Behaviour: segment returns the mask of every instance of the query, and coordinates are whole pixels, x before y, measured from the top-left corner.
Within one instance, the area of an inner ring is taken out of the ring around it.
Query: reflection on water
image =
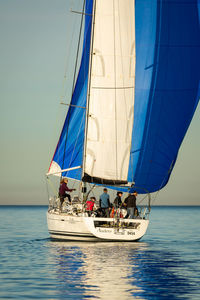
[[[75,297],[109,299],[131,299],[129,298],[145,299],[153,297],[166,297],[169,299],[175,299],[177,294],[182,294],[186,295],[190,288],[190,284],[182,277],[177,274],[176,270],[182,263],[176,253],[171,253],[163,251],[152,251],[150,246],[146,243],[96,243],[56,242],[50,241],[48,245],[51,253],[48,258],[53,259],[56,264],[56,268],[57,276],[61,283],[58,292],[63,298],[68,297]]]
[[[118,299],[122,300],[131,299],[193,299],[200,299],[200,256],[199,247],[200,241],[198,229],[200,225],[200,208],[153,208],[151,215],[151,221],[148,231],[143,240],[137,243],[102,243],[54,242],[49,239],[45,218],[46,208],[20,207],[0,207],[0,299],[74,299],[78,300],[87,299]]]

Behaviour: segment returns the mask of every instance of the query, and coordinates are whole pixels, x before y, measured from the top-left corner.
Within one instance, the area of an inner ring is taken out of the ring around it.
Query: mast
[[[86,153],[87,135],[88,120],[89,114],[89,104],[90,94],[91,78],[92,60],[93,55],[93,51],[94,33],[95,20],[96,6],[96,0],[93,0],[93,6],[92,19],[91,38],[90,51],[89,70],[88,78],[87,97],[86,107],[85,114],[86,112],[85,124],[85,132],[84,137],[85,135],[84,142],[83,160],[82,173],[82,179],[84,176],[85,165],[86,157]],[[86,185],[84,181],[83,186],[83,190],[85,190],[84,188]],[[83,192],[84,194],[84,191]]]

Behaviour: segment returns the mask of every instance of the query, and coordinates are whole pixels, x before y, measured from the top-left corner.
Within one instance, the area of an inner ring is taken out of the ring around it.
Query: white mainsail
[[[102,178],[108,180],[127,180],[131,143],[133,120],[134,95],[135,77],[135,7],[134,0],[96,0],[96,6],[94,23],[93,50],[91,64],[91,80],[89,93],[89,102],[88,107],[89,111],[87,133],[86,148],[85,173],[92,177]]]

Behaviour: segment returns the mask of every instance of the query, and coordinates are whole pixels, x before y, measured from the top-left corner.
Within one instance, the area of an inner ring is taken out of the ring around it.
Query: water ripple
[[[152,222],[147,234],[141,242],[135,243],[88,243],[52,241],[49,237],[47,230],[45,216],[45,209],[24,208],[16,209],[11,207],[0,209],[0,277],[1,281],[0,298],[5,299],[124,299],[199,299],[200,270],[199,235],[193,235],[200,223],[196,208],[195,215],[192,207],[186,214],[184,209],[180,212],[184,217],[184,223],[180,221],[178,212],[171,209],[156,208],[152,215]],[[178,220],[176,228],[171,225],[172,219]],[[192,217],[194,222],[189,222]],[[184,224],[188,224],[186,229]]]

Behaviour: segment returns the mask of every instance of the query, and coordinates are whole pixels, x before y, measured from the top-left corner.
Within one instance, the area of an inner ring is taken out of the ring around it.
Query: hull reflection
[[[170,253],[164,250],[158,251],[152,251],[151,246],[147,243],[139,243],[115,242],[107,243],[67,242],[49,241],[51,255],[48,257],[53,260],[56,265],[56,271],[61,283],[57,293],[63,297],[67,297],[79,299],[83,298],[116,299],[130,299],[130,297],[140,299],[147,299],[146,297],[168,296],[171,300],[176,298],[176,294],[179,290],[186,291],[190,285],[182,278],[176,275],[173,269],[181,263],[175,253]]]

